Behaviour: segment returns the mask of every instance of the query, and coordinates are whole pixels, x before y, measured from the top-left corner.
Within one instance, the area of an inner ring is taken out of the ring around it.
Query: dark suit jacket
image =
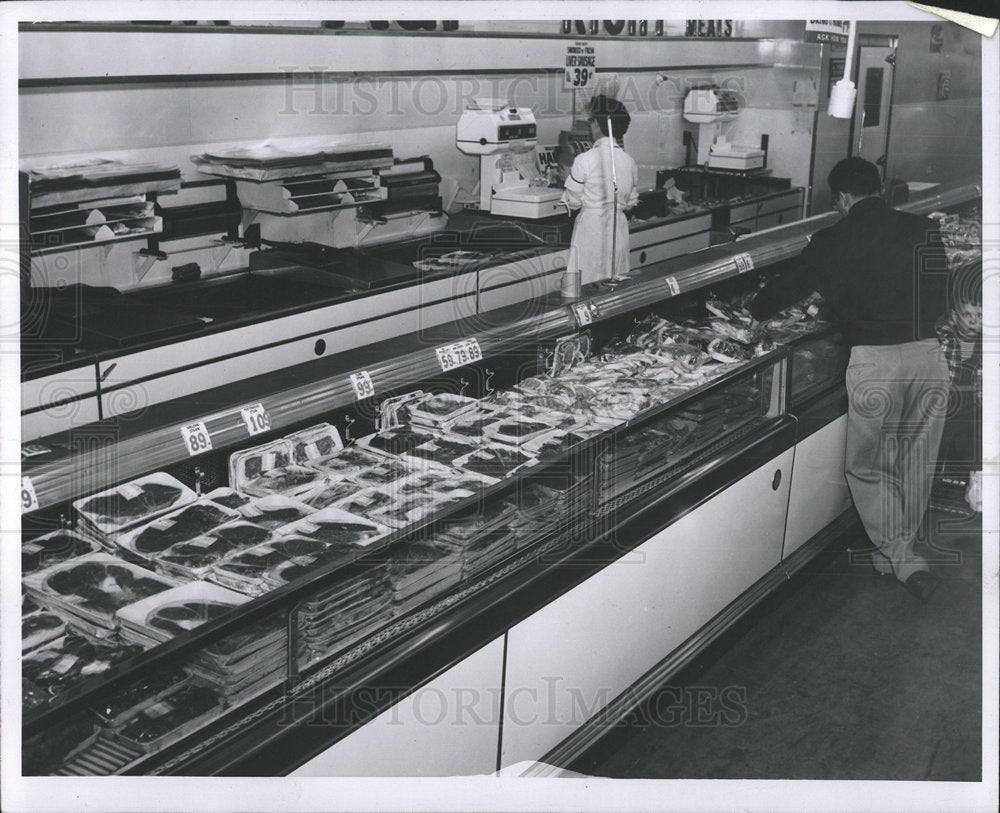
[[[822,295],[850,345],[895,345],[935,337],[934,323],[947,308],[947,262],[937,225],[931,219],[890,209],[880,198],[867,198],[857,202],[840,222],[814,233],[809,244],[794,264],[797,268],[772,281],[760,291],[749,309],[755,318],[763,319],[815,291]]]

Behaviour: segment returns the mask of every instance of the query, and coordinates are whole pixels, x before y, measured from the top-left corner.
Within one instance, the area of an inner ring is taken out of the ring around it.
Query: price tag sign
[[[271,426],[270,418],[266,410],[260,403],[249,407],[241,409],[241,416],[250,436],[253,436],[270,430]]]
[[[680,289],[679,285],[676,280],[673,276],[668,276],[665,281],[672,296],[676,296],[680,293]]]
[[[589,303],[580,303],[572,306],[572,310],[579,326],[583,327],[583,326],[591,324],[593,321],[593,315],[589,306]]]
[[[30,477],[25,476],[21,478],[21,514],[26,513],[38,509],[39,507],[37,496],[32,483]]]
[[[747,253],[742,253],[733,257],[733,261],[736,265],[738,272],[743,273],[754,269],[754,264],[751,255]]]
[[[564,89],[571,89],[592,88],[596,83],[596,73],[597,69],[596,50],[594,43],[586,41],[577,41],[567,45],[566,51],[564,73]]]
[[[200,454],[213,448],[210,435],[204,423],[199,421],[181,428],[181,435],[190,456],[194,456]]]
[[[359,401],[370,397],[374,395],[374,385],[367,371],[359,371],[361,372],[351,374],[350,377],[351,384],[354,390],[356,398]]]
[[[483,359],[482,352],[477,339],[471,338],[449,345],[441,347],[435,350],[441,369],[445,372]]]

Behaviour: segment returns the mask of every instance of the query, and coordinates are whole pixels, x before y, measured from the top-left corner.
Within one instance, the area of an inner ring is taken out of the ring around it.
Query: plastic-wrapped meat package
[[[22,643],[21,650],[23,654],[50,642],[64,634],[66,630],[66,622],[62,617],[54,613],[42,610],[38,610],[22,615]]]
[[[338,481],[325,480],[319,488],[307,494],[301,496],[300,501],[314,509],[320,510],[351,496],[362,490],[361,486],[348,480]]]
[[[103,535],[112,535],[149,520],[172,509],[188,504],[196,499],[194,492],[166,473],[155,473],[86,498],[74,501],[73,506],[89,525]]]
[[[221,712],[220,698],[212,689],[193,685],[189,685],[142,710],[116,732],[118,738],[148,753],[157,751],[202,726],[211,717]]]
[[[532,465],[537,462],[536,458],[517,448],[496,444],[482,447],[460,458],[455,461],[456,467],[478,474],[498,479],[503,479],[523,467]]]
[[[122,637],[126,640],[144,645],[154,645],[164,642],[177,635],[190,631],[231,611],[249,599],[244,595],[207,582],[191,582],[136,603],[119,611],[118,615]]]
[[[207,534],[186,542],[175,544],[157,556],[155,562],[160,569],[170,575],[189,580],[206,578],[210,575],[212,566],[226,557],[264,542],[271,537],[271,532],[266,528],[243,521],[236,521],[215,529]]]
[[[294,463],[294,445],[287,439],[280,439],[273,442],[232,454],[229,461],[230,484],[239,491],[255,496],[263,496],[271,493],[286,494],[294,497],[313,490],[322,477],[316,470]]]
[[[22,661],[22,677],[43,693],[46,702],[57,700],[66,692],[77,687],[80,683],[90,677],[101,674],[111,667],[140,653],[143,648],[133,645],[112,643],[102,644],[73,633],[68,633],[55,644],[26,654]]]
[[[389,455],[404,455],[421,445],[430,442],[435,438],[435,434],[429,431],[408,427],[398,427],[387,429],[364,437],[358,440],[358,445]]]
[[[292,461],[295,465],[308,466],[315,460],[331,454],[344,446],[338,430],[330,424],[322,423],[289,435],[286,439],[291,442],[293,448]]]
[[[174,544],[189,541],[223,524],[241,518],[238,513],[206,499],[202,499],[183,508],[165,515],[145,525],[123,534],[116,539],[116,544],[125,551],[148,561]]]
[[[101,698],[100,705],[92,707],[103,724],[109,728],[118,728],[147,707],[187,685],[191,678],[181,669],[172,669],[144,677],[128,684],[113,693]]]
[[[250,501],[250,497],[242,494],[228,487],[219,487],[205,495],[205,499],[209,500],[229,509],[236,510]]]
[[[439,437],[429,442],[421,445],[408,452],[411,457],[426,459],[445,466],[450,466],[458,458],[469,453],[478,447],[479,443],[458,438],[451,438]]]
[[[81,621],[108,630],[115,629],[115,612],[127,605],[176,586],[177,582],[103,553],[96,553],[68,561],[27,577],[24,581],[26,591],[44,605],[68,612]]]
[[[369,545],[376,540],[389,534],[391,529],[372,521],[334,507],[330,507],[312,514],[306,518],[289,526],[285,530],[289,533],[316,539],[329,544],[342,544],[360,547]]]
[[[464,396],[451,393],[443,393],[435,395],[428,395],[409,405],[411,422],[433,427],[448,423],[473,410],[479,405],[478,400]]]
[[[101,549],[98,543],[70,530],[59,530],[28,540],[22,539],[21,550],[21,573],[22,577],[66,560],[97,552]]]
[[[314,509],[300,500],[278,494],[271,494],[261,497],[256,497],[238,509],[242,518],[258,526],[273,530],[295,522],[312,513]]]
[[[352,446],[335,450],[329,454],[311,460],[309,465],[319,470],[328,478],[332,480],[342,480],[352,478],[366,470],[385,462],[385,458],[374,452],[359,446]]]

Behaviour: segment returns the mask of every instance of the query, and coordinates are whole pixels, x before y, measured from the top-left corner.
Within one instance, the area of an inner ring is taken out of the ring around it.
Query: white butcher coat
[[[579,270],[583,284],[611,276],[610,261],[612,238],[611,228],[612,212],[612,180],[607,137],[601,137],[589,151],[577,156],[566,180],[562,201],[571,209],[581,209],[574,226],[567,265],[569,271]],[[635,161],[619,147],[614,145],[614,163],[618,186],[617,257],[615,268],[617,276],[626,275],[629,269],[629,232],[625,210],[634,207],[638,201],[637,180],[638,170]]]

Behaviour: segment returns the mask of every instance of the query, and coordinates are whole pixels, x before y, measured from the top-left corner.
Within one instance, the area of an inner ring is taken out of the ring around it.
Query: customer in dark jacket
[[[840,161],[827,177],[836,209],[843,217],[839,222],[814,234],[799,259],[795,271],[765,285],[750,307],[755,319],[762,319],[813,292],[821,294],[852,350],[846,378],[849,397],[846,461],[846,480],[868,536],[877,549],[872,563],[879,573],[894,575],[922,600],[928,601],[939,581],[929,573],[927,561],[914,552],[914,545],[929,499],[948,398],[949,372],[935,333],[935,322],[946,309],[947,269],[944,249],[935,223],[929,219],[892,210],[880,198],[880,178],[876,166],[857,157]]]

